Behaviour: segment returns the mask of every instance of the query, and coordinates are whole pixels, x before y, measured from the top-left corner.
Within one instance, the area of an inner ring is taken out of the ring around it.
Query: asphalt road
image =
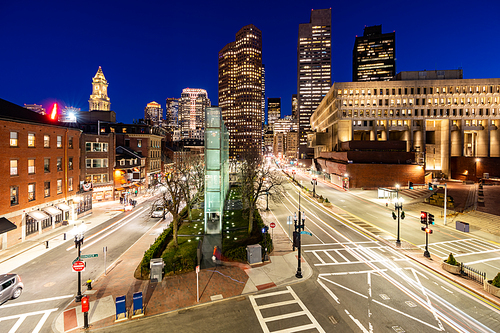
[[[71,266],[77,255],[73,239],[69,239],[58,246],[17,268],[14,272],[21,276],[25,287],[20,298],[9,301],[0,306],[0,333],[7,332],[52,332],[51,325],[57,314],[72,301],[77,291],[77,273],[72,271]],[[107,247],[106,259],[108,270],[114,261],[158,221],[149,217],[151,200],[148,200],[129,212],[123,213],[85,232],[84,242],[81,249],[81,254],[98,254],[97,258],[85,259],[87,266],[81,277],[82,284],[89,278],[94,280],[104,272],[104,266],[103,247]],[[82,291],[87,288],[82,287]]]

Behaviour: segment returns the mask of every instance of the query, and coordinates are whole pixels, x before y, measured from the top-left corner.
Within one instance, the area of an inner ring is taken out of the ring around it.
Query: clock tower
[[[92,93],[89,100],[89,111],[110,111],[110,99],[107,94],[108,83],[102,71],[101,66],[99,66],[98,70],[92,80]]]

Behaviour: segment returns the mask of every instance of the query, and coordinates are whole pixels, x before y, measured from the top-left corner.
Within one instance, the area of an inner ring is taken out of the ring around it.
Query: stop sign
[[[275,228],[276,224],[273,222],[271,222],[270,225],[271,228]]]
[[[80,272],[85,270],[85,263],[82,261],[76,261],[72,266],[72,270],[75,272]]]

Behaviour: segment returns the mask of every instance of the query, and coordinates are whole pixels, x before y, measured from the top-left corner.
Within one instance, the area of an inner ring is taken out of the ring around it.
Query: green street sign
[[[98,257],[98,254],[83,254],[85,255],[81,255],[80,258],[93,258]]]
[[[312,233],[311,233],[307,231],[301,231],[300,234],[306,234],[310,236],[312,236]]]
[[[79,257],[77,257],[73,260],[72,265],[77,261],[79,261]]]

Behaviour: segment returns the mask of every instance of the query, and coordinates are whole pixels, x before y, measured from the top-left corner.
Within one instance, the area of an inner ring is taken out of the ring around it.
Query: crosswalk
[[[293,290],[289,285],[284,290],[249,296],[249,298],[262,329],[264,333],[284,333],[305,331],[312,332],[320,332],[325,333],[325,331]]]
[[[402,190],[399,192],[400,194],[401,195],[415,199],[415,198],[419,198],[427,196],[430,196],[433,192],[428,189],[428,188],[425,188],[421,189],[412,189],[414,190],[408,189]]]
[[[407,261],[410,259],[400,256],[394,256],[394,254],[388,252],[387,247],[376,245],[358,246],[360,245],[351,244],[353,245],[347,245],[335,248],[329,247],[314,249],[307,249],[303,251],[306,253],[310,253],[314,255],[312,264],[317,267],[320,266],[332,266],[358,264],[370,262],[371,263],[395,261]],[[307,247],[311,248],[312,246]]]
[[[500,247],[488,242],[477,239],[470,238],[468,239],[462,239],[449,241],[430,243],[429,246],[429,251],[433,254],[441,258],[447,258],[450,253],[462,261],[466,261],[468,256],[473,255],[492,254],[492,260],[496,257],[500,257]],[[420,249],[425,249],[425,244],[419,245]],[[494,254],[498,252],[498,256]]]

